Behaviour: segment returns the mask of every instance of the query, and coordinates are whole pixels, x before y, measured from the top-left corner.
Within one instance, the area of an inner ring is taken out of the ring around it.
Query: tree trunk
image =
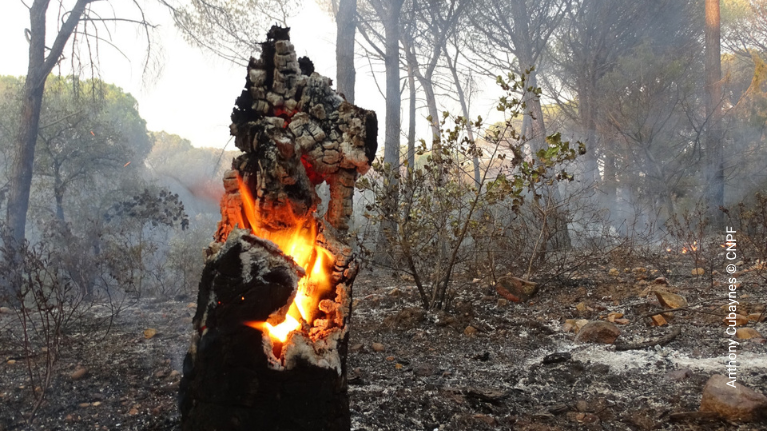
[[[721,130],[721,108],[722,104],[721,71],[720,22],[720,0],[705,0],[705,61],[706,83],[706,110],[708,127],[706,140],[708,168],[708,186],[707,195],[710,214],[716,225],[722,225],[722,213],[718,208],[724,206],[724,169],[723,134]]]
[[[337,76],[337,91],[345,96],[347,101],[353,104],[355,99],[355,93],[356,73],[354,63],[354,56],[356,25],[357,0],[340,0],[338,11],[336,18],[337,24],[337,39],[336,54]]]
[[[543,199],[546,204],[545,211],[552,213],[549,224],[551,232],[546,233],[548,249],[569,249],[571,245],[567,223],[563,211],[557,207],[563,201],[556,182],[549,191],[545,189],[542,191]],[[523,132],[529,140],[533,155],[540,149],[547,148],[545,123],[539,96],[526,91],[525,97],[528,114],[523,121]],[[537,88],[536,73],[533,69],[529,76],[528,86]],[[529,63],[521,63],[526,65],[527,70],[533,66]],[[552,199],[547,199],[550,192]],[[525,128],[525,120],[527,120],[527,128]]]
[[[386,10],[384,20],[386,87],[386,101],[384,151],[384,162],[391,166],[391,174],[387,180],[385,194],[384,211],[390,217],[395,217],[398,210],[400,155],[399,137],[401,126],[400,111],[401,105],[399,55],[401,0],[391,0]],[[380,225],[377,244],[378,254],[375,259],[378,263],[385,264],[390,263],[389,257],[386,251],[390,236],[396,235],[397,224],[391,219],[385,220]]]
[[[593,102],[588,89],[582,88],[579,92],[578,100],[579,102],[578,106],[581,119],[582,136],[585,142],[587,149],[583,171],[584,179],[588,184],[596,184],[600,178],[598,167],[598,159],[596,149],[595,116]]]
[[[474,142],[474,136],[465,95],[457,71],[456,65],[448,57],[448,64],[454,81],[462,111],[463,117],[468,121],[467,134],[470,141]],[[473,174],[475,183],[479,187],[481,181],[479,160],[477,156],[474,154],[472,159],[473,165]],[[456,63],[457,61],[457,54],[456,56]],[[446,48],[445,51],[447,53]]]
[[[340,101],[325,78],[300,69],[287,29],[274,26],[270,31],[259,59],[250,61],[245,88],[235,103],[230,130],[238,147],[245,152],[232,162],[233,169],[224,174],[224,190],[216,239],[206,250],[206,264],[201,277],[192,344],[184,363],[184,374],[180,387],[181,429],[185,431],[237,430],[348,431],[351,425],[346,376],[346,362],[352,299],[352,284],[359,268],[354,252],[348,244],[347,228],[352,206],[350,191],[359,175],[367,172],[377,148],[377,119],[374,113]],[[317,213],[316,186],[325,180],[329,183],[330,199],[324,221]],[[277,103],[259,98],[281,89],[286,97]],[[297,111],[276,120],[273,115],[288,105],[297,106]]]
[[[86,7],[92,0],[78,0],[67,16],[59,31],[47,57],[45,57],[46,13],[50,0],[35,0],[30,8],[30,31],[28,72],[26,77],[23,96],[20,126],[16,141],[15,160],[10,179],[10,188],[6,220],[12,239],[19,244],[25,237],[26,217],[29,204],[35,149],[39,127],[40,114],[46,79],[58,60],[68,40],[78,23]]]
[[[529,24],[530,17],[524,0],[512,1],[511,11],[515,25],[517,54],[521,74],[530,71],[526,85],[534,89],[538,87],[535,67],[535,57],[533,53],[533,43],[529,31]],[[562,200],[556,183],[551,188],[551,199],[549,199],[548,192],[544,189],[543,198],[546,203],[545,211],[552,212],[549,224],[553,229],[553,233],[547,232],[547,249],[567,249],[571,246],[567,224],[564,214],[558,207]],[[526,91],[522,98],[526,103],[527,111],[533,118],[526,117],[529,128],[525,128],[525,122],[523,119],[523,132],[530,141],[533,155],[539,150],[547,147],[545,124],[540,99],[536,94]]]
[[[441,118],[437,108],[436,98],[433,86],[432,76],[419,76],[419,82],[424,92],[428,111],[431,118],[432,144],[437,147],[433,147],[434,152],[441,147],[440,144],[440,122]],[[440,158],[441,154],[436,154],[435,157]]]
[[[401,9],[401,2],[392,1],[385,21],[385,46],[386,94],[385,139],[384,161],[397,170],[399,166],[400,159],[399,137],[401,125],[400,115],[401,99],[400,89],[399,38],[400,29],[399,25]],[[398,8],[394,3],[400,3]]]
[[[408,76],[409,98],[409,118],[408,141],[407,159],[408,163],[408,169],[415,170],[415,155],[416,115],[416,94],[414,70],[412,65],[408,65]]]
[[[54,162],[54,195],[56,206],[56,217],[63,225],[65,222],[63,207],[63,200],[65,191],[65,187],[62,183],[60,172],[60,167],[58,163]]]
[[[64,214],[63,209],[63,192],[55,191],[54,196],[55,194],[56,210],[56,219],[63,223],[65,222]]]
[[[7,211],[7,224],[13,238],[17,243],[23,240],[25,235],[26,215],[28,209],[35,149],[37,138],[44,87],[47,74],[44,70],[45,30],[48,0],[34,2],[30,9],[30,31],[28,71],[23,92],[21,119],[15,147],[15,162],[11,172],[10,187]]]
[[[282,343],[272,339],[263,331],[248,325],[248,321],[266,321],[272,313],[284,306],[297,287],[296,264],[269,243],[243,231],[230,234],[225,247],[205,266],[201,280],[194,324],[197,331],[191,348],[184,361],[184,373],[180,388],[180,407],[183,431],[204,431],[217,430],[248,431],[257,429],[267,431],[348,431],[351,427],[346,376],[346,361],[349,331],[327,342],[335,347],[318,354],[305,336],[295,333]],[[343,280],[350,288],[353,277]],[[348,325],[349,313],[343,322]]]

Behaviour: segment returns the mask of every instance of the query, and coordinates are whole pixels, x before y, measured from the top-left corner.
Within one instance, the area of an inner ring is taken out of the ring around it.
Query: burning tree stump
[[[232,169],[224,177],[225,193],[221,202],[222,219],[206,254],[206,261],[200,284],[192,344],[185,360],[180,395],[182,430],[350,430],[350,421],[346,379],[346,362],[353,281],[358,271],[357,259],[345,240],[352,209],[354,180],[369,169],[376,150],[377,124],[375,113],[355,107],[331,89],[331,80],[316,73],[309,58],[297,59],[286,28],[273,27],[267,36],[260,59],[250,60],[245,88],[235,104],[230,130],[243,154],[233,161]],[[330,187],[330,199],[324,220],[315,214],[320,201],[314,187],[325,181]]]

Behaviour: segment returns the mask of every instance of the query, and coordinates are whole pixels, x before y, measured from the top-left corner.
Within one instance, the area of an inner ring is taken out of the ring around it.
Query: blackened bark
[[[353,281],[359,268],[353,250],[345,244],[355,179],[369,169],[377,144],[377,118],[374,112],[351,105],[331,89],[330,79],[313,72],[308,58],[297,59],[287,30],[274,26],[269,33],[260,58],[250,60],[245,88],[233,108],[231,130],[237,146],[245,153],[233,161],[232,169],[224,174],[224,195],[221,201],[221,217],[213,244],[206,250],[207,260],[200,284],[197,313],[194,319],[195,334],[185,364],[179,398],[183,431],[235,430],[346,431],[351,427],[346,381],[346,363]],[[324,221],[317,219],[315,186],[325,181],[329,184],[330,200]],[[284,333],[270,326],[283,323],[295,305]],[[297,245],[312,246],[305,252],[294,254]],[[311,276],[325,274],[322,281]],[[294,240],[281,241],[282,234]],[[298,283],[306,275],[306,285]]]
[[[184,374],[180,389],[180,407],[183,431],[229,430],[234,431],[347,431],[351,428],[346,377],[348,330],[337,346],[341,369],[319,366],[297,356],[293,364],[276,370],[264,347],[263,331],[244,325],[249,321],[266,321],[271,314],[285,305],[295,290],[300,272],[292,261],[269,243],[249,234],[232,235],[219,254],[205,266],[199,288],[195,328],[199,333],[184,361]],[[353,280],[345,279],[349,286]]]
[[[354,50],[355,44],[356,22],[357,0],[340,0],[339,5],[338,12],[336,16],[337,28],[336,62],[337,70],[337,91],[343,94],[348,102],[353,104],[355,99],[355,93],[356,73],[354,63]]]

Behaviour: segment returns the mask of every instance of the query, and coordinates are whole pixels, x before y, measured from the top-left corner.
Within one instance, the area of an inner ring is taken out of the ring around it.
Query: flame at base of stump
[[[242,430],[350,430],[345,362],[348,340],[348,331],[345,326],[314,342],[300,331],[293,332],[284,344],[274,341],[266,333],[243,324],[246,319],[267,320],[272,313],[295,295],[298,280],[304,271],[272,244],[242,230],[233,230],[225,244],[208,260],[203,273],[195,322],[198,330],[184,364],[180,404],[183,431]],[[347,321],[350,310],[347,290],[352,280],[346,279],[338,283],[337,296]],[[357,273],[355,267],[347,274]]]

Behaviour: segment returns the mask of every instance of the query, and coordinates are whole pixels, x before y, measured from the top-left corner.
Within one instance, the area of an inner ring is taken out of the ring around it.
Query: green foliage
[[[197,282],[192,280],[196,270],[191,262],[199,264],[199,249],[207,243],[197,235],[189,236],[190,221],[180,197],[147,181],[153,173],[160,177],[175,174],[190,182],[217,175],[211,168],[222,154],[215,150],[197,150],[180,137],[162,132],[150,135],[137,109],[137,101],[116,86],[97,80],[80,81],[72,77],[51,77],[47,80],[34,170],[31,217],[37,230],[31,238],[58,238],[55,245],[72,251],[71,255],[57,263],[63,273],[70,274],[80,293],[96,299],[103,294],[110,298],[151,294],[174,294],[191,290]],[[12,160],[10,151],[18,126],[18,117],[23,79],[0,76],[0,161]],[[7,163],[0,171],[3,176],[9,171]],[[52,212],[58,216],[58,221],[51,221]],[[215,184],[221,188],[219,174]]]
[[[464,261],[469,250],[466,245],[470,237],[478,238],[486,225],[484,218],[498,207],[510,205],[512,213],[519,213],[530,196],[537,206],[542,196],[541,188],[574,178],[563,167],[586,150],[580,143],[574,148],[557,133],[547,138],[547,146],[530,155],[525,154],[526,142],[521,139],[514,126],[524,111],[524,103],[514,95],[525,86],[525,78],[509,74],[506,78],[498,76],[498,82],[505,94],[499,99],[498,110],[505,113],[506,121],[486,128],[481,117],[474,121],[444,112],[440,122],[440,138],[433,143],[430,151],[422,139],[416,153],[427,158],[422,166],[406,167],[406,173],[378,159],[373,165],[374,173],[358,180],[357,188],[375,194],[375,200],[368,205],[365,217],[389,227],[387,246],[393,262],[405,262],[403,269],[414,276],[424,307],[442,308],[447,304],[446,291],[453,272],[459,261]],[[470,164],[475,156],[483,160],[481,182],[475,183]],[[466,131],[469,126],[484,138],[478,142],[470,139]],[[390,210],[392,201],[398,202],[396,210]],[[431,284],[431,293],[426,291],[426,283]],[[529,89],[535,94],[540,94],[540,89]]]
[[[110,188],[130,178],[134,181],[142,173],[143,163],[152,148],[145,122],[139,115],[136,100],[129,94],[124,93],[120,88],[96,79],[81,81],[74,77],[51,76],[47,81],[41,114],[34,168],[36,188],[55,198],[57,215],[63,217],[67,196],[74,190],[81,192],[80,186],[87,184],[98,184]],[[11,77],[1,77],[0,82],[0,99],[4,110],[0,117],[0,145],[6,155],[10,150],[16,134],[18,121],[17,114],[20,110],[20,92],[23,86],[23,80]],[[68,207],[73,208],[79,206],[73,203]],[[91,193],[89,199],[94,200]]]
[[[108,222],[115,218],[128,217],[149,223],[153,226],[164,225],[172,227],[179,226],[184,230],[188,228],[189,222],[188,216],[184,210],[184,206],[179,199],[178,195],[162,189],[156,194],[149,191],[149,189],[145,189],[142,193],[119,202],[112,206],[106,213],[105,218]]]

